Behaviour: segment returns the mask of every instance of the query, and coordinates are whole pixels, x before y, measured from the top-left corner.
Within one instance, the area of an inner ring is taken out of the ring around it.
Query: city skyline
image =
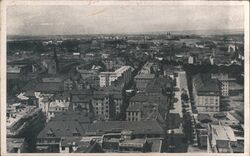
[[[109,6],[35,6],[26,6],[25,9],[21,6],[12,6],[7,8],[7,34],[10,35],[67,35],[79,34],[107,34],[154,33],[169,31],[186,31],[195,30],[199,31],[206,30],[213,30],[217,31],[224,30],[244,30],[244,11],[243,6],[237,5],[233,6],[223,5],[221,6],[127,6],[129,7],[119,6],[115,7]],[[181,20],[176,20],[178,18]]]

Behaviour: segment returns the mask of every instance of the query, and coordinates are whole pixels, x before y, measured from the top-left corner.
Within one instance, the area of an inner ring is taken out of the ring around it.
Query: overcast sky
[[[230,6],[225,6],[9,6],[7,10],[7,34],[12,35],[57,35],[76,34],[121,33],[134,33],[149,32],[195,30],[214,29],[212,30],[225,29],[243,29],[244,23],[244,11],[243,6]]]

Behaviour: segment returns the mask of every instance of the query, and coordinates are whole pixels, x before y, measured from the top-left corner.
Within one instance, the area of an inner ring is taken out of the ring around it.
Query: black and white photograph
[[[249,22],[249,2],[240,1],[222,2],[202,1],[157,2],[147,1],[135,2],[131,1],[121,2],[80,1],[69,3],[57,1],[41,1],[37,3],[20,1],[8,3],[6,1],[1,14],[3,18],[2,31],[1,61],[1,88],[1,130],[2,154],[7,155],[15,153],[32,153],[83,154],[94,153],[100,155],[109,153],[114,154],[142,153],[148,155],[155,153],[218,153],[236,153],[247,156],[249,137],[249,70]]]

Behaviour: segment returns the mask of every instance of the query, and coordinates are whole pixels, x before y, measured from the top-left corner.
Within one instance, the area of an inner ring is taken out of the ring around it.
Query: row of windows
[[[138,112],[128,112],[129,115],[134,115],[136,116],[140,113]]]
[[[104,112],[104,111],[101,111],[100,114],[104,114]],[[99,111],[96,111],[96,114],[99,114]],[[110,112],[108,111],[107,109],[105,112],[108,113]]]
[[[128,117],[128,121],[139,121],[139,119],[138,118],[130,117],[132,118]]]
[[[56,111],[61,111],[68,110],[66,108],[55,108]]]

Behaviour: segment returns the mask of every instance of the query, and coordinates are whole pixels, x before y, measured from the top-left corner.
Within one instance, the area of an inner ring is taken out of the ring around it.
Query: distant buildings
[[[173,35],[168,32],[166,34],[138,35],[108,35],[80,36],[76,39],[61,39],[57,41],[27,41],[30,44],[42,42],[45,53],[40,54],[40,59],[33,51],[29,53],[18,49],[8,51],[8,58],[21,60],[19,61],[8,61],[7,70],[8,88],[7,123],[7,151],[13,153],[25,152],[52,153],[126,153],[167,152],[184,152],[192,150],[201,150],[211,152],[243,152],[244,144],[244,130],[243,95],[244,89],[243,85],[237,83],[227,74],[202,74],[192,75],[190,68],[201,69],[207,65],[215,65],[211,68],[223,65],[222,69],[228,65],[235,64],[241,66],[244,62],[244,46],[243,41],[234,46],[219,40],[218,36],[206,38],[194,35]],[[29,59],[22,59],[20,53],[25,53]],[[52,46],[55,42],[58,52],[58,58],[56,52],[56,48]],[[225,111],[230,107],[234,111]],[[240,70],[241,78],[245,76]],[[224,103],[230,104],[226,109]],[[188,83],[191,77],[193,83]],[[188,93],[193,92],[193,96]]]
[[[235,44],[229,44],[228,47],[228,53],[233,52],[237,51],[236,50],[236,48]]]
[[[194,57],[193,56],[189,56],[188,59],[188,64],[194,64]]]
[[[213,80],[209,78],[209,76],[198,74],[193,77],[193,92],[195,104],[197,108],[198,112],[217,112],[219,111],[220,101],[220,97],[221,93],[219,84],[218,80]]]
[[[125,84],[129,83],[131,79],[132,69],[130,66],[124,66],[118,69],[113,72],[101,72],[99,76],[100,78],[100,87],[106,87],[111,85],[111,81],[112,82],[116,80],[121,77],[123,81]]]

